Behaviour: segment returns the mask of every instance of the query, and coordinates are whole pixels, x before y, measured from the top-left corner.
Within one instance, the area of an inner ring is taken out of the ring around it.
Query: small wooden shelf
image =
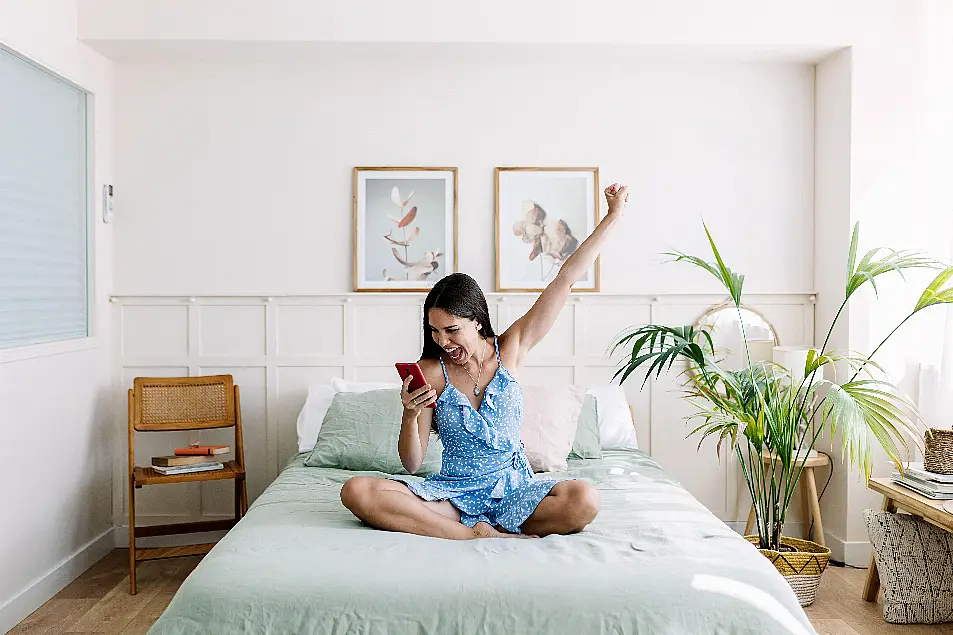
[[[176,483],[230,479],[245,479],[245,470],[238,465],[237,461],[232,460],[225,463],[223,469],[179,474],[165,475],[150,467],[134,467],[134,479],[136,487],[144,485]]]
[[[136,565],[143,561],[206,555],[214,546],[214,542],[196,543],[184,545],[144,548],[137,547],[136,537],[152,537],[231,530],[247,512],[247,482],[244,459],[239,385],[235,385],[230,374],[182,377],[136,377],[128,393],[128,459],[127,463],[130,594],[137,594]],[[233,518],[141,526],[136,525],[136,491],[144,486],[213,481],[233,480],[235,513]],[[135,466],[135,440],[137,432],[204,430],[213,428],[232,428],[234,432],[234,459],[226,461],[224,455],[209,455],[204,460],[223,463],[222,469],[175,474],[163,474],[151,466]]]
[[[207,554],[215,545],[215,543],[202,543],[190,545],[167,547],[141,549],[136,549],[135,558],[136,562],[184,557]]]

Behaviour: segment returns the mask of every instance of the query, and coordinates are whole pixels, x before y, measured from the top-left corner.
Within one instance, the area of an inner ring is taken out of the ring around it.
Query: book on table
[[[153,469],[157,472],[164,475],[170,475],[183,474],[219,470],[224,469],[224,464],[220,462],[210,461],[201,463],[184,465],[166,466],[159,466],[153,465]]]
[[[207,463],[214,460],[208,455],[169,455],[163,456],[152,457],[152,465],[166,467],[192,465]]]
[[[203,456],[224,454],[230,452],[230,446],[226,445],[201,445],[194,443],[186,447],[178,448],[174,448],[174,455],[178,456],[201,455]]]
[[[953,500],[953,475],[938,474],[925,470],[922,463],[912,463],[905,469],[903,474],[896,471],[891,474],[892,481],[933,500]]]

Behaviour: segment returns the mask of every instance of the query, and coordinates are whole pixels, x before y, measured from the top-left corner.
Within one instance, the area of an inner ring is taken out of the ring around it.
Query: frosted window
[[[0,349],[86,337],[88,333],[87,220],[87,93],[4,49],[0,48]]]

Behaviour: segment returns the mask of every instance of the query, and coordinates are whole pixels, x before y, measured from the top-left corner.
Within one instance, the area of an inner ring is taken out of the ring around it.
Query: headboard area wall
[[[117,525],[125,525],[125,411],[122,400],[134,377],[231,373],[241,389],[249,500],[254,500],[296,452],[296,420],[310,384],[336,378],[376,381],[397,381],[393,362],[418,360],[422,342],[422,293],[350,293],[303,296],[118,296],[112,298],[117,338],[115,342],[117,418],[114,506]],[[547,337],[530,354],[522,379],[524,383],[581,384],[609,384],[618,360],[608,358],[608,347],[622,330],[649,323],[688,324],[725,297],[714,295],[619,295],[602,293],[573,295]],[[728,522],[745,521],[748,498],[732,457],[718,462],[713,445],[707,443],[696,453],[697,439],[685,439],[689,428],[683,417],[692,410],[681,398],[674,374],[642,384],[643,377],[629,377],[624,387],[633,410],[640,448],[651,455],[720,518]],[[225,483],[206,482],[137,492],[137,513],[145,522],[207,519],[231,515]],[[777,332],[781,345],[810,343],[814,329],[814,297],[809,294],[746,294],[746,303],[762,312]],[[536,294],[487,294],[495,329],[501,332],[531,306]],[[153,433],[136,440],[136,452],[139,465],[192,439],[185,433]],[[214,430],[201,438],[214,440]]]

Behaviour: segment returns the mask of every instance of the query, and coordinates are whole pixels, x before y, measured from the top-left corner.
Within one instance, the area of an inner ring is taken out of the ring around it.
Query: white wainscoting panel
[[[296,421],[310,385],[338,377],[369,381],[398,381],[393,362],[418,360],[422,345],[422,294],[384,293],[307,296],[124,296],[112,298],[119,319],[118,370],[123,388],[117,428],[125,439],[125,391],[137,376],[232,374],[241,391],[249,499],[254,500],[297,452]],[[690,324],[712,305],[726,299],[715,295],[636,295],[578,294],[570,298],[547,337],[530,353],[522,378],[523,383],[608,384],[618,365],[607,355],[612,342],[623,330],[653,322],[671,325]],[[630,377],[623,387],[635,411],[635,425],[641,446],[715,514],[729,522],[745,520],[750,501],[734,456],[716,457],[714,443],[707,442],[696,452],[697,438],[686,438],[691,407],[681,398],[676,376],[663,376],[643,382],[644,374]],[[232,483],[220,482],[143,488],[137,492],[137,513],[144,519],[189,520],[227,516],[233,514]],[[778,332],[782,344],[811,343],[814,326],[814,298],[809,294],[754,294],[746,297],[747,304],[762,311]],[[197,439],[207,442],[231,442],[230,430],[136,434],[136,463],[148,464],[152,455],[169,454],[175,446]],[[495,331],[500,332],[525,313],[535,299],[535,294],[489,294],[487,298]],[[116,485],[126,492],[126,454],[116,464]],[[125,493],[122,509],[115,509],[116,524],[125,525]]]

